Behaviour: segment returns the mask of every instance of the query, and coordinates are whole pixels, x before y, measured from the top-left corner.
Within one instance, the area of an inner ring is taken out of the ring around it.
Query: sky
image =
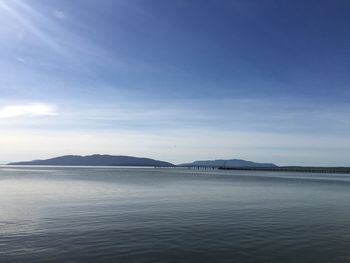
[[[0,0],[0,162],[48,158],[68,154],[88,155],[96,153],[148,157],[178,163],[202,159],[234,158],[288,165],[350,166],[350,2],[346,0],[174,0],[170,1],[158,0]]]

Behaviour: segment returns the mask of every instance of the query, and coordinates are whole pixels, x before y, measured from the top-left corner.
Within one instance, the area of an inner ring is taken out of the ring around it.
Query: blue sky
[[[294,1],[280,0],[177,0],[169,1],[157,0],[105,1],[65,0],[0,0],[0,117],[1,143],[0,160],[6,161],[49,157],[57,155],[103,153],[145,156],[179,163],[196,159],[239,158],[285,165],[293,164],[308,165],[350,165],[350,107],[349,103],[350,95],[350,2],[343,0]]]

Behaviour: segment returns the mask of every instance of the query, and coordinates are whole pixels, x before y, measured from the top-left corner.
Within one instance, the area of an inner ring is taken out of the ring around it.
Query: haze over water
[[[105,261],[124,262],[331,262],[349,262],[350,258],[350,190],[350,177],[346,175],[252,172],[207,170],[126,168],[10,167],[2,166],[0,172],[0,262],[101,262]]]

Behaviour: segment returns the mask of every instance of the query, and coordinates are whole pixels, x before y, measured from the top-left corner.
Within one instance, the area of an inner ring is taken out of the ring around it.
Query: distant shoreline
[[[204,170],[215,170],[248,171],[254,171],[277,172],[288,172],[311,173],[315,173],[338,174],[350,174],[350,167],[313,167],[291,166],[269,167],[225,167],[203,166],[181,166],[181,165],[169,167],[170,166],[143,166],[133,165],[129,166],[121,165],[42,165],[30,164],[22,165],[4,164],[0,164],[0,167],[18,167],[22,168],[29,167],[43,167],[72,168],[105,168],[109,169],[116,168],[154,169],[160,168],[175,169],[181,169]]]
[[[350,174],[350,167],[312,167],[290,166],[281,166],[279,167],[218,167],[219,170],[240,170],[255,171],[259,171],[280,172],[294,172],[313,173],[327,173],[332,174],[336,173],[341,174]]]

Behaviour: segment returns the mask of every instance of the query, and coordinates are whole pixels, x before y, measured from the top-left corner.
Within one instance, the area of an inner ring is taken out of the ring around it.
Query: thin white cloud
[[[58,19],[64,19],[66,16],[64,12],[63,11],[55,10],[53,13],[54,16]]]
[[[29,117],[46,116],[50,116],[57,115],[57,113],[55,107],[51,105],[42,103],[33,103],[35,104],[17,105],[13,105],[5,106],[2,108],[0,108],[0,119],[9,118],[21,117],[25,116]]]

